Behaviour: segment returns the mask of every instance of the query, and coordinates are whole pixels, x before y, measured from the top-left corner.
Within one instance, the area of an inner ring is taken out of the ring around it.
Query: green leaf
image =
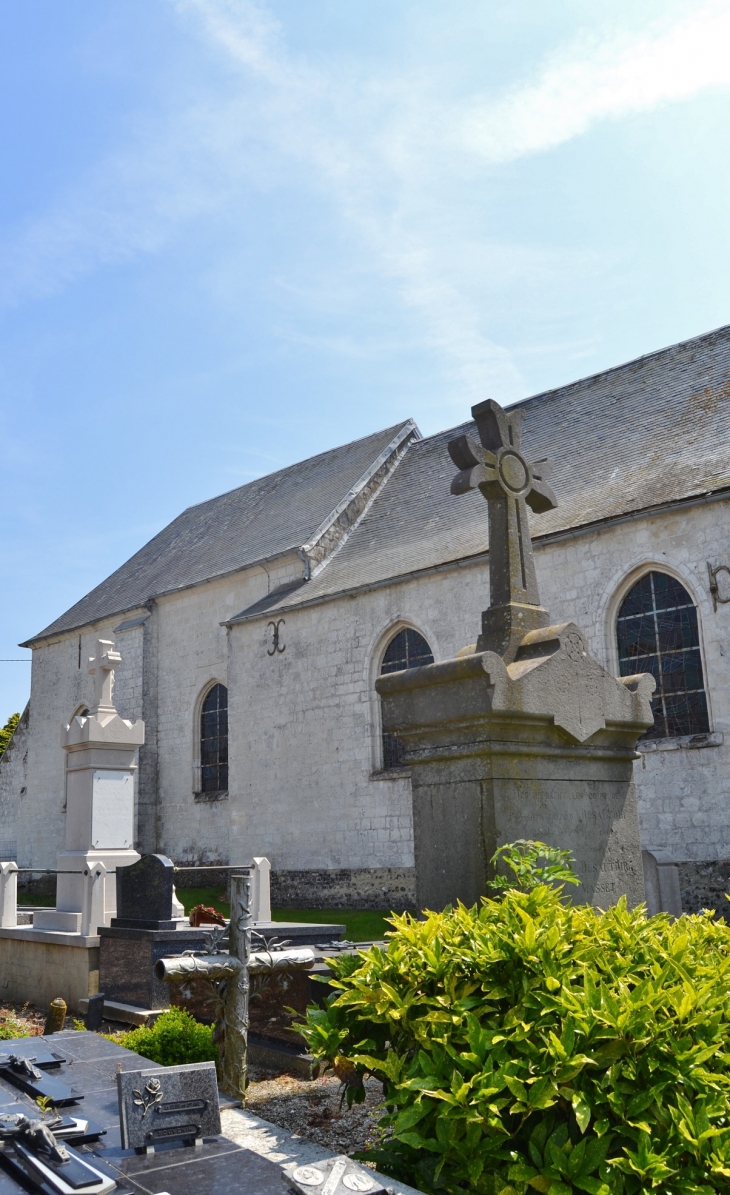
[[[572,1098],[572,1105],[577,1123],[581,1133],[585,1133],[591,1119],[591,1108],[584,1096],[580,1093],[575,1093]]]

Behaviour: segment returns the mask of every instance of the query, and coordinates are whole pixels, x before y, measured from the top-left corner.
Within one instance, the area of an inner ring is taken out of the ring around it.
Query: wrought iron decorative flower
[[[149,1110],[162,1101],[164,1093],[161,1087],[160,1079],[152,1078],[148,1080],[143,1091],[133,1089],[134,1104],[143,1108],[142,1117],[144,1118]]]

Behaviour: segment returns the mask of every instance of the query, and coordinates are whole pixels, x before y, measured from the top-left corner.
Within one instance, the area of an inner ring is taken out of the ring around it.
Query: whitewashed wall
[[[278,563],[158,599],[145,625],[113,635],[119,617],[83,631],[80,670],[77,632],[35,649],[25,774],[15,752],[0,764],[0,816],[9,828],[16,821],[20,865],[52,866],[63,837],[63,753],[60,747],[61,726],[93,693],[86,667],[98,636],[115,638],[124,658],[115,693],[122,716],[146,718],[154,761],[140,797],[146,849],[161,849],[180,862],[244,862],[256,853],[268,855],[275,870],[402,869],[413,865],[409,779],[378,777],[380,718],[372,684],[390,634],[406,623],[426,636],[438,661],[477,639],[481,611],[488,603],[488,570],[484,564],[444,571],[284,615],[283,652],[270,656],[269,614],[227,630],[219,625],[301,571],[302,564],[294,554]],[[619,600],[642,570],[652,566],[675,573],[697,601],[714,742],[720,745],[647,751],[636,765],[643,844],[679,860],[730,858],[730,706],[727,652],[730,604],[712,610],[706,563],[730,563],[730,507],[724,502],[634,520],[536,548],[536,563],[543,601],[558,622],[572,617],[588,636],[594,655],[615,674],[614,621]],[[194,795],[195,726],[201,692],[214,679],[228,685],[230,706],[230,786],[228,798],[214,803]]]

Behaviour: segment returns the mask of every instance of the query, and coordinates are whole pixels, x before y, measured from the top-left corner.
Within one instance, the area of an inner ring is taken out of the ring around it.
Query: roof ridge
[[[633,365],[637,365],[660,357],[691,345],[709,341],[722,332],[730,334],[730,324],[725,324],[705,333],[700,334],[651,351],[625,361],[619,365],[613,366],[579,378],[573,381],[541,391],[510,404],[510,408],[517,406],[522,406],[557,393],[563,393],[574,388],[603,377],[618,373]]]
[[[722,332],[730,334],[730,324],[724,324],[708,332],[700,334],[643,354],[619,364],[545,390],[540,391],[508,404],[507,409],[521,407],[556,394],[561,394],[600,378],[621,372],[631,366],[646,362],[690,345],[708,341]],[[474,423],[474,419],[466,419],[457,424],[421,437],[421,443],[425,444],[429,441]]]

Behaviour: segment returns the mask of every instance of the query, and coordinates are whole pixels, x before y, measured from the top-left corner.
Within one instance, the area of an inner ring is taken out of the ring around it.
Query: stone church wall
[[[621,599],[640,574],[652,566],[674,574],[691,594],[697,607],[705,681],[710,713],[710,735],[696,740],[661,740],[647,745],[635,767],[643,848],[666,854],[671,861],[698,861],[730,857],[730,661],[730,605],[719,604],[716,613],[709,590],[707,563],[730,563],[730,504],[726,501],[698,505],[612,525],[590,534],[544,546],[536,551],[536,563],[544,604],[573,618],[587,634],[593,653],[608,670],[618,675],[614,624]]]
[[[81,636],[72,632],[34,650],[31,706],[23,751],[27,778],[19,787],[21,756],[15,746],[0,765],[0,811],[7,852],[17,837],[20,866],[53,867],[64,837],[64,780],[60,728],[94,691],[86,666],[98,636],[114,638],[123,656],[115,693],[121,716],[147,721],[147,743],[140,756],[138,841],[143,850],[163,850],[178,863],[243,863],[260,854],[271,858],[274,901],[281,905],[405,907],[412,901],[412,832],[408,772],[381,773],[379,709],[373,687],[385,646],[400,626],[412,625],[426,637],[438,662],[475,641],[488,597],[488,566],[482,561],[409,578],[394,584],[282,614],[281,651],[274,653],[268,615],[227,628],[219,625],[302,572],[302,563],[294,553],[274,564],[159,598],[151,607],[85,629]],[[712,733],[699,741],[667,741],[643,751],[636,768],[643,846],[685,866],[683,887],[693,901],[705,881],[704,863],[730,858],[730,677],[728,666],[730,604],[713,609],[706,564],[730,563],[730,507],[723,501],[640,517],[536,546],[536,565],[542,598],[555,620],[574,619],[586,634],[595,657],[616,675],[615,618],[621,599],[640,573],[651,566],[674,573],[694,597],[698,613]],[[202,694],[216,680],[229,686],[230,784],[228,797],[213,802],[195,794],[196,731]],[[146,614],[145,622],[115,634],[117,625]]]
[[[324,882],[320,873],[338,874],[347,869],[351,896],[362,907],[392,903],[405,907],[413,902],[413,853],[410,784],[407,773],[381,773],[379,709],[373,687],[381,657],[392,635],[403,625],[413,625],[428,639],[437,660],[446,658],[475,638],[487,592],[487,576],[484,565],[437,574],[285,614],[280,640],[285,650],[272,655],[272,633],[265,619],[232,626],[230,633],[231,832],[241,857],[266,854],[272,862],[272,885],[290,905],[310,906],[323,901],[334,906],[346,899],[339,883]]]
[[[215,681],[229,687],[227,629],[220,625],[276,587],[302,574],[302,561],[294,554],[262,569],[258,566],[235,575],[157,599],[154,610],[157,663],[156,690],[157,694],[156,735],[157,750],[156,803],[153,826],[148,829],[147,842],[157,842],[155,849],[168,853],[179,864],[245,863],[251,855],[236,855],[229,838],[231,799],[211,800],[196,792],[196,745],[201,701],[206,691]]]

